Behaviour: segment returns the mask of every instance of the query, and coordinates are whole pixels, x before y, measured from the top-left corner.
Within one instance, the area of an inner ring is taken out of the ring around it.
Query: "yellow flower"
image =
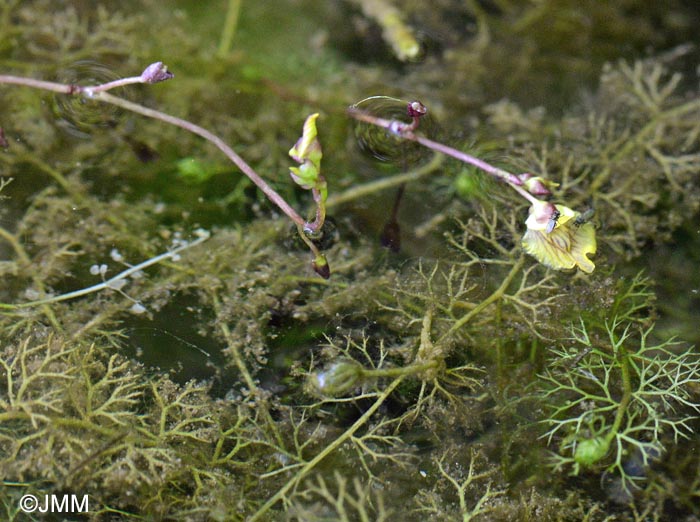
[[[589,274],[595,269],[595,265],[587,256],[596,252],[595,228],[592,224],[583,222],[579,219],[580,213],[562,205],[554,205],[548,202],[538,201],[530,207],[530,213],[526,222],[527,230],[522,240],[522,245],[525,251],[534,257],[541,263],[551,268],[561,270],[577,267]]]

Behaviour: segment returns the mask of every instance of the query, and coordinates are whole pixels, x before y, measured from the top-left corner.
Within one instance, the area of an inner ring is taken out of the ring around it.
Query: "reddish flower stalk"
[[[523,249],[547,267],[559,270],[568,270],[576,267],[586,273],[590,273],[595,269],[595,265],[588,256],[595,253],[597,248],[594,225],[586,222],[588,216],[575,211],[563,205],[555,205],[535,197],[551,195],[549,188],[558,184],[528,173],[524,173],[517,176],[470,155],[424,137],[416,133],[419,120],[427,111],[420,102],[410,102],[407,108],[408,116],[412,118],[412,122],[408,123],[380,118],[354,107],[348,108],[348,114],[355,119],[381,127],[400,138],[414,141],[430,149],[455,158],[465,163],[472,165],[506,183],[531,204],[528,218],[526,222],[527,230],[521,242]]]
[[[99,100],[154,119],[179,127],[203,138],[215,145],[247,176],[264,192],[266,196],[282,210],[295,224],[303,226],[305,221],[269,184],[228,145],[219,137],[206,129],[191,122],[154,109],[149,108],[121,98],[116,97],[102,90],[91,89],[85,93],[92,99]]]
[[[523,182],[518,176],[496,167],[478,158],[438,142],[429,139],[415,132],[418,126],[419,118],[427,112],[424,106],[418,102],[410,102],[406,113],[412,118],[412,123],[407,123],[396,120],[389,120],[375,116],[355,107],[350,107],[347,112],[352,118],[381,127],[401,138],[416,142],[430,149],[452,157],[468,164],[472,165],[489,174],[507,183],[523,197],[532,204],[538,201],[534,196],[522,187]]]
[[[112,95],[106,92],[115,88],[133,84],[150,84],[172,79],[173,75],[162,62],[156,62],[148,66],[139,76],[124,78],[102,84],[90,86],[82,86],[74,84],[65,84],[9,75],[0,75],[0,84],[10,84],[45,90],[68,95],[81,95],[87,98],[114,105],[138,114],[176,126],[199,136],[215,145],[286,215],[295,223],[300,234],[312,252],[315,261],[311,264],[319,274],[326,278],[331,274],[327,264],[317,268],[317,260],[323,257],[313,243],[306,238],[304,230],[306,222],[272,187],[223,140],[208,130],[191,122]]]

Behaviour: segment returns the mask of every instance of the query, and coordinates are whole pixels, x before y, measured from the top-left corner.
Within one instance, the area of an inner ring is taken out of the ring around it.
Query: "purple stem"
[[[102,92],[115,88],[132,84],[144,83],[142,76],[132,77],[118,79],[107,83],[95,86],[87,87],[82,88],[82,92],[89,96],[91,93],[95,93]]]
[[[87,92],[95,93],[91,97],[142,115],[174,125],[202,137],[216,146],[247,176],[261,189],[266,196],[282,210],[296,224],[303,227],[305,220],[269,185],[227,144],[219,137],[206,129],[188,121],[114,96],[105,92],[100,92],[93,89]]]
[[[325,257],[307,235],[306,229],[309,224],[260,176],[227,144],[219,137],[206,129],[188,121],[111,95],[106,91],[122,86],[139,83],[150,84],[164,81],[174,77],[162,62],[155,62],[147,67],[140,76],[124,78],[94,86],[82,86],[74,84],[64,84],[8,75],[0,75],[0,84],[11,84],[46,90],[63,94],[74,95],[79,94],[87,98],[111,104],[141,115],[174,125],[199,136],[215,145],[285,214],[295,223],[302,239],[308,246],[314,256],[312,266],[317,273],[326,279],[330,277],[330,268]],[[318,208],[315,222],[309,225],[319,229],[325,216],[325,209],[320,206],[321,194],[314,189],[314,198]]]
[[[377,117],[358,109],[351,107],[348,111],[349,115],[358,120],[384,128],[402,138],[416,142],[430,149],[452,157],[465,163],[470,164],[491,175],[507,183],[523,197],[533,204],[539,200],[521,187],[522,182],[517,176],[466,153],[414,133],[416,127],[415,120],[410,124],[394,120],[389,120]]]
[[[110,90],[114,88],[137,83],[145,83],[141,77],[132,77],[119,79],[107,83],[94,86],[82,86],[75,84],[65,84],[22,77],[7,75],[0,75],[0,84],[12,84],[35,88],[65,94],[75,95],[78,94],[84,94],[91,98],[93,93]]]
[[[0,75],[0,84],[13,84],[65,94],[72,95],[80,94],[88,98],[97,100],[114,105],[139,114],[174,125],[202,137],[215,145],[247,176],[256,184],[271,201],[299,227],[304,227],[305,220],[269,185],[228,145],[220,138],[206,129],[188,121],[111,95],[105,92],[114,88],[137,83],[154,83],[171,77],[158,61],[147,68],[141,76],[129,77],[94,86],[83,86],[72,84],[65,84],[8,75]],[[143,75],[157,65],[156,76]]]

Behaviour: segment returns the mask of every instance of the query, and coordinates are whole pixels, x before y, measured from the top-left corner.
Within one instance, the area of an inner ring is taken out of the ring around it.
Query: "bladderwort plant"
[[[292,169],[292,177],[301,187],[311,190],[318,207],[314,221],[308,223],[269,184],[222,139],[210,131],[189,121],[171,115],[115,96],[106,91],[133,84],[153,84],[172,79],[174,76],[161,61],[150,64],[139,76],[128,77],[97,85],[85,86],[74,84],[66,84],[10,75],[0,75],[0,84],[16,85],[44,90],[67,95],[82,96],[89,100],[94,100],[113,105],[135,113],[179,127],[203,138],[217,147],[288,217],[293,221],[301,238],[313,254],[312,265],[315,271],[324,278],[330,277],[330,269],[326,258],[319,250],[312,239],[317,236],[323,224],[325,216],[325,201],[327,194],[325,180],[320,173],[321,148],[316,136],[315,121],[319,114],[309,117],[305,123],[303,136],[289,153],[302,166]],[[0,138],[4,140],[2,132]]]
[[[544,422],[550,428],[543,436],[556,450],[553,454],[553,464],[557,470],[569,469],[575,476],[587,469],[619,477],[622,487],[628,494],[644,481],[647,467],[663,455],[666,443],[688,437],[692,430],[690,423],[700,412],[700,403],[694,398],[692,389],[700,379],[700,356],[691,350],[682,348],[672,339],[656,344],[651,341],[653,326],[643,327],[616,318],[605,324],[604,332],[596,332],[583,321],[572,329],[572,337],[566,345],[553,351],[557,361],[540,376],[544,388],[541,397],[550,408],[550,415]]]
[[[528,173],[516,175],[499,168],[471,155],[430,139],[417,132],[421,118],[427,113],[427,109],[419,100],[407,103],[407,116],[412,119],[410,123],[378,117],[359,108],[361,102],[347,109],[348,115],[357,120],[383,128],[391,135],[401,139],[413,141],[427,148],[451,157],[477,168],[509,186],[531,205],[526,225],[527,229],[521,243],[524,250],[546,266],[560,270],[571,269],[576,267],[589,274],[595,269],[595,265],[588,257],[596,252],[597,247],[594,226],[588,222],[590,217],[587,212],[578,212],[562,204],[554,204],[537,197],[551,196],[551,189],[558,185],[539,176]]]
[[[288,153],[301,166],[289,168],[292,178],[302,189],[311,190],[316,207],[314,220],[307,221],[246,162],[222,139],[208,130],[187,120],[114,96],[106,91],[134,84],[153,84],[173,79],[173,75],[161,61],[147,66],[139,76],[128,77],[92,86],[59,83],[9,75],[0,75],[0,83],[29,87],[69,95],[79,96],[113,105],[138,114],[176,126],[201,137],[215,145],[286,215],[294,222],[300,237],[312,253],[312,268],[323,278],[330,278],[330,266],[314,241],[319,238],[325,221],[328,193],[326,180],[319,170],[322,153],[316,126],[317,112],[306,119],[301,137]],[[407,104],[407,114],[412,119],[410,123],[380,118],[352,106],[347,113],[355,119],[381,127],[399,138],[414,141],[432,150],[455,158],[473,166],[506,183],[531,204],[529,217],[526,222],[527,230],[522,239],[523,249],[549,268],[570,269],[576,267],[589,274],[596,266],[587,256],[596,253],[595,228],[588,221],[589,216],[573,210],[562,204],[553,204],[536,196],[551,196],[550,188],[557,185],[541,177],[526,173],[515,175],[468,154],[429,139],[417,132],[421,117],[427,113],[427,108],[420,102],[414,101]]]

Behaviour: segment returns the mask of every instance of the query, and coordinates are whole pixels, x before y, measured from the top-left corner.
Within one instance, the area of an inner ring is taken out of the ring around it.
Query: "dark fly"
[[[548,222],[545,230],[547,234],[551,233],[554,230],[561,215],[560,211],[556,210],[555,210],[550,218]]]

